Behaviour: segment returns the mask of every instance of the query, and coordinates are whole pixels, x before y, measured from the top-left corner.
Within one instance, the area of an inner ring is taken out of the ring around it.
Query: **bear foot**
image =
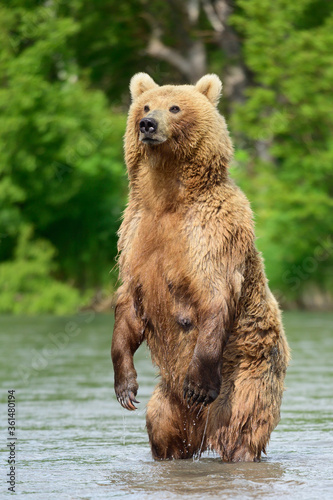
[[[183,397],[188,406],[201,405],[207,405],[211,403],[218,397],[221,385],[221,379],[218,375],[218,370],[211,370],[207,371],[207,367],[203,368],[201,364],[193,364],[191,363],[184,380],[183,389]],[[215,374],[215,379],[213,378]]]
[[[115,385],[115,391],[118,402],[120,403],[122,407],[128,410],[133,411],[137,409],[134,403],[138,404],[140,402],[136,400],[137,389],[138,391],[138,385],[136,380],[131,379],[127,379]]]

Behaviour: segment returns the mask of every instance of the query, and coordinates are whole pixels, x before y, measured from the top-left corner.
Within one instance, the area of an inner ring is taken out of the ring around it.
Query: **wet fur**
[[[133,400],[138,388],[132,355],[143,341],[147,341],[154,363],[159,367],[161,379],[147,407],[147,427],[154,459],[188,458],[208,448],[216,450],[224,461],[258,461],[265,450],[272,431],[278,422],[289,352],[277,303],[268,287],[261,256],[256,249],[251,209],[245,196],[228,176],[227,168],[232,155],[232,147],[225,122],[215,107],[220,89],[204,86],[158,86],[138,77],[131,87],[134,100],[129,112],[125,142],[125,153],[130,185],[129,201],[119,233],[119,262],[122,284],[119,288],[112,348],[116,394],[123,406],[133,410]],[[145,105],[160,112],[159,119],[168,139],[165,143],[152,147],[139,141],[139,124]],[[181,114],[173,116],[168,112],[171,105],[181,106]],[[206,406],[192,402],[195,397],[206,398]],[[183,399],[184,391],[189,404]]]

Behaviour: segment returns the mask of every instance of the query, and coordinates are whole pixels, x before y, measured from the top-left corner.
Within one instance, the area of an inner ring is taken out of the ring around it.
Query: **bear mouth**
[[[155,145],[164,143],[167,139],[167,138],[160,137],[162,138],[156,138],[150,137],[146,135],[142,135],[140,134],[139,140],[145,144],[151,145]]]
[[[143,138],[141,141],[145,144],[157,144],[161,141],[155,139],[149,138]]]

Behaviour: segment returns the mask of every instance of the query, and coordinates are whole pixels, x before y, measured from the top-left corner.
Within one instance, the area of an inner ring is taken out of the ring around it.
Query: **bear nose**
[[[140,131],[144,134],[150,133],[151,134],[157,131],[158,125],[157,121],[155,119],[146,117],[141,120],[139,125],[140,127]]]

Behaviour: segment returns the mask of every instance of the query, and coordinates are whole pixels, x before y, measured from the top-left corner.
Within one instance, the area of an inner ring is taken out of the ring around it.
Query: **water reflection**
[[[284,473],[284,468],[281,464],[264,461],[259,464],[250,463],[230,464],[221,463],[220,458],[202,458],[198,461],[191,460],[160,462],[153,463],[143,462],[137,464],[136,470],[128,469],[128,464],[124,463],[111,471],[109,479],[112,486],[125,492],[134,494],[142,492],[151,493],[160,493],[159,497],[167,492],[179,495],[189,494],[197,496],[227,493],[233,495],[242,493],[250,496],[251,492],[257,494],[260,489],[263,493],[269,491],[272,487],[271,483],[281,479]]]

